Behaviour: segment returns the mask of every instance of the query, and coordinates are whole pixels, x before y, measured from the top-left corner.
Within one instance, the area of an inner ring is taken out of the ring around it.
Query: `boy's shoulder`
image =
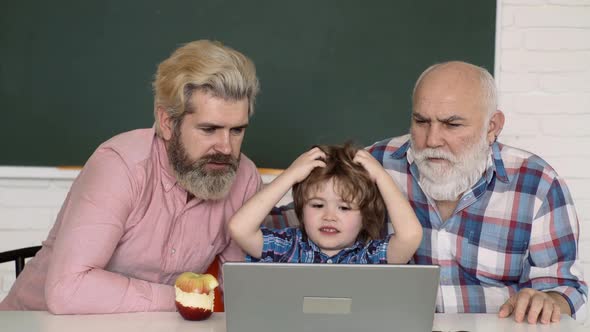
[[[298,228],[293,227],[283,228],[268,228],[261,225],[260,229],[263,235],[263,243],[261,257],[258,259],[248,256],[246,261],[251,262],[281,262],[285,257],[289,258],[284,262],[297,262],[300,257],[300,250],[302,241],[302,231]]]

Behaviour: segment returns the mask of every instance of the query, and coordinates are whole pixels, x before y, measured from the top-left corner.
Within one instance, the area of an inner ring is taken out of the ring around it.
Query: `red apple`
[[[211,316],[213,311],[215,294],[214,290],[219,284],[215,277],[210,274],[199,274],[191,272],[184,272],[176,279],[175,284],[176,299],[175,300],[176,307],[183,318],[189,320],[204,320]]]

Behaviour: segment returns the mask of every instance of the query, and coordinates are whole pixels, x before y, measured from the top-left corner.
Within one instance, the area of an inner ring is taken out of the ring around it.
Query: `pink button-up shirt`
[[[191,199],[187,201],[188,193],[177,184],[169,165],[164,142],[156,136],[153,129],[142,129],[121,134],[102,144],[90,158],[73,185],[41,250],[25,267],[6,298],[0,305],[0,309],[23,310],[47,310],[57,313],[101,313],[147,311],[175,311],[173,283],[180,273],[187,271],[204,272],[218,254],[222,261],[243,261],[243,252],[232,242],[226,229],[227,221],[242,204],[261,188],[261,179],[253,162],[243,155],[235,181],[228,196],[218,201]]]

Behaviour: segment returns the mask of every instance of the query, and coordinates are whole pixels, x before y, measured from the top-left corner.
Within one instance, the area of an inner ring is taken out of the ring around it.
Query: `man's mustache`
[[[230,155],[219,153],[215,153],[217,154],[212,154],[204,156],[199,159],[197,163],[200,165],[203,165],[209,163],[223,164],[227,164],[231,166],[233,168],[237,168],[239,163],[238,159],[237,159]]]
[[[418,151],[415,152],[415,157],[416,159],[421,161],[429,158],[433,158],[444,159],[449,161],[453,163],[457,162],[457,159],[452,153],[437,149],[436,149],[427,148],[422,150]]]

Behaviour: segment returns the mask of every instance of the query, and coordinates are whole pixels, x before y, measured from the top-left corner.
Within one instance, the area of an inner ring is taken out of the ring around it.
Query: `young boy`
[[[422,239],[422,229],[411,207],[383,167],[366,151],[346,145],[316,147],[304,153],[293,162],[291,166],[238,210],[229,223],[230,234],[248,255],[247,260],[269,262],[317,263],[376,263],[405,264],[410,260]],[[295,210],[302,227],[273,230],[260,226],[265,217],[292,186]],[[395,233],[384,240],[378,240],[385,218],[386,209]]]

